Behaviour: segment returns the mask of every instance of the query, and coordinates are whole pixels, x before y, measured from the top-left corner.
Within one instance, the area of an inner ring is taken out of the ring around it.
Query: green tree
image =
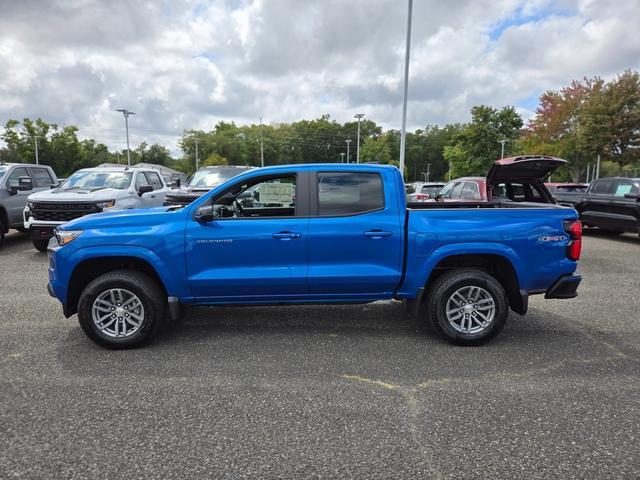
[[[600,154],[603,158],[617,163],[620,175],[625,165],[637,163],[640,156],[640,75],[636,72],[628,70],[612,81],[605,84],[601,82],[585,104],[584,108],[582,129],[580,133],[580,142],[581,148],[595,155]]]
[[[481,105],[471,108],[472,122],[465,125],[457,136],[454,144],[448,146],[457,148],[445,149],[444,159],[452,164],[452,169],[459,175],[484,175],[491,163],[500,158],[501,152],[500,140],[506,139],[505,157],[509,154],[514,142],[518,137],[523,124],[522,118],[511,105],[498,110],[489,106]]]

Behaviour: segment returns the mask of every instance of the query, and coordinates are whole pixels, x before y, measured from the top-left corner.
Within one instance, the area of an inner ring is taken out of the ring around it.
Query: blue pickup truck
[[[222,184],[189,205],[90,215],[59,226],[49,245],[49,292],[60,301],[66,318],[77,313],[81,327],[91,340],[107,348],[131,348],[149,341],[160,329],[163,322],[178,318],[183,305],[232,305],[326,303],[364,303],[387,299],[405,300],[412,311],[448,340],[459,345],[478,345],[494,337],[504,326],[510,310],[525,315],[530,294],[544,294],[548,298],[573,298],[582,277],[575,274],[581,247],[581,226],[575,210],[545,201],[548,196],[529,196],[523,201],[504,199],[498,201],[406,204],[403,180],[396,167],[380,165],[311,164],[252,169]],[[524,157],[515,159],[512,166],[495,164],[487,181],[487,190],[498,184],[539,191],[548,173],[565,161],[559,159]]]

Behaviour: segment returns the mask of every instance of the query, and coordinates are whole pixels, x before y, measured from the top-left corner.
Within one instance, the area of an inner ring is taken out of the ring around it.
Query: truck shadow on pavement
[[[354,306],[235,307],[199,307],[190,309],[181,322],[166,326],[158,338],[148,346],[136,350],[118,351],[105,350],[91,343],[78,327],[71,330],[59,346],[58,358],[73,374],[114,376],[129,375],[204,377],[212,375],[226,377],[285,375],[301,376],[327,374],[330,378],[350,376],[379,379],[384,382],[409,385],[437,379],[469,379],[479,376],[515,376],[549,372],[553,375],[575,375],[591,378],[605,371],[617,371],[625,375],[636,372],[640,362],[638,352],[624,350],[617,339],[590,327],[578,326],[570,319],[533,308],[527,317],[512,314],[504,331],[490,343],[479,347],[460,347],[447,343],[408,315],[401,303],[380,302],[375,304]]]

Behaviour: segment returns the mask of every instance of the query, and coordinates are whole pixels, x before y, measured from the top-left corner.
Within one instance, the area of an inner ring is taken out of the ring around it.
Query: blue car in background
[[[479,345],[494,337],[504,326],[510,310],[525,315],[530,294],[543,294],[548,298],[573,298],[582,277],[575,274],[581,247],[581,226],[575,209],[553,203],[502,199],[493,201],[413,204],[407,209],[403,180],[396,167],[379,165],[313,164],[270,167],[247,171],[213,189],[189,205],[88,215],[59,227],[49,246],[49,292],[61,302],[66,317],[77,313],[82,330],[95,342],[107,348],[131,348],[149,341],[159,331],[164,320],[179,317],[181,305],[231,305],[326,303],[361,303],[393,299],[407,301],[412,312],[434,327],[445,339],[460,345]],[[514,171],[519,185],[531,183],[536,188],[564,159],[518,156],[509,164],[496,162],[486,183],[489,190],[493,182],[504,184]],[[252,202],[241,201],[251,192]]]

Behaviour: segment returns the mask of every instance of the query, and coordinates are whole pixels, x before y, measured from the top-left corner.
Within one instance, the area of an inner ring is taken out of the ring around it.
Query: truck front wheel
[[[428,292],[425,309],[428,321],[438,333],[452,343],[459,345],[481,345],[495,336],[504,328],[508,315],[508,304],[506,292],[497,280],[485,272],[478,270],[451,270],[438,277]]]
[[[42,252],[46,252],[47,250],[48,245],[49,241],[48,239],[32,239],[33,246],[39,251]]]
[[[156,281],[144,273],[132,270],[117,270],[102,275],[89,283],[80,296],[78,304],[78,317],[81,328],[90,339],[101,346],[112,349],[121,349],[138,347],[152,339],[160,329],[164,315],[165,303],[165,294]]]

